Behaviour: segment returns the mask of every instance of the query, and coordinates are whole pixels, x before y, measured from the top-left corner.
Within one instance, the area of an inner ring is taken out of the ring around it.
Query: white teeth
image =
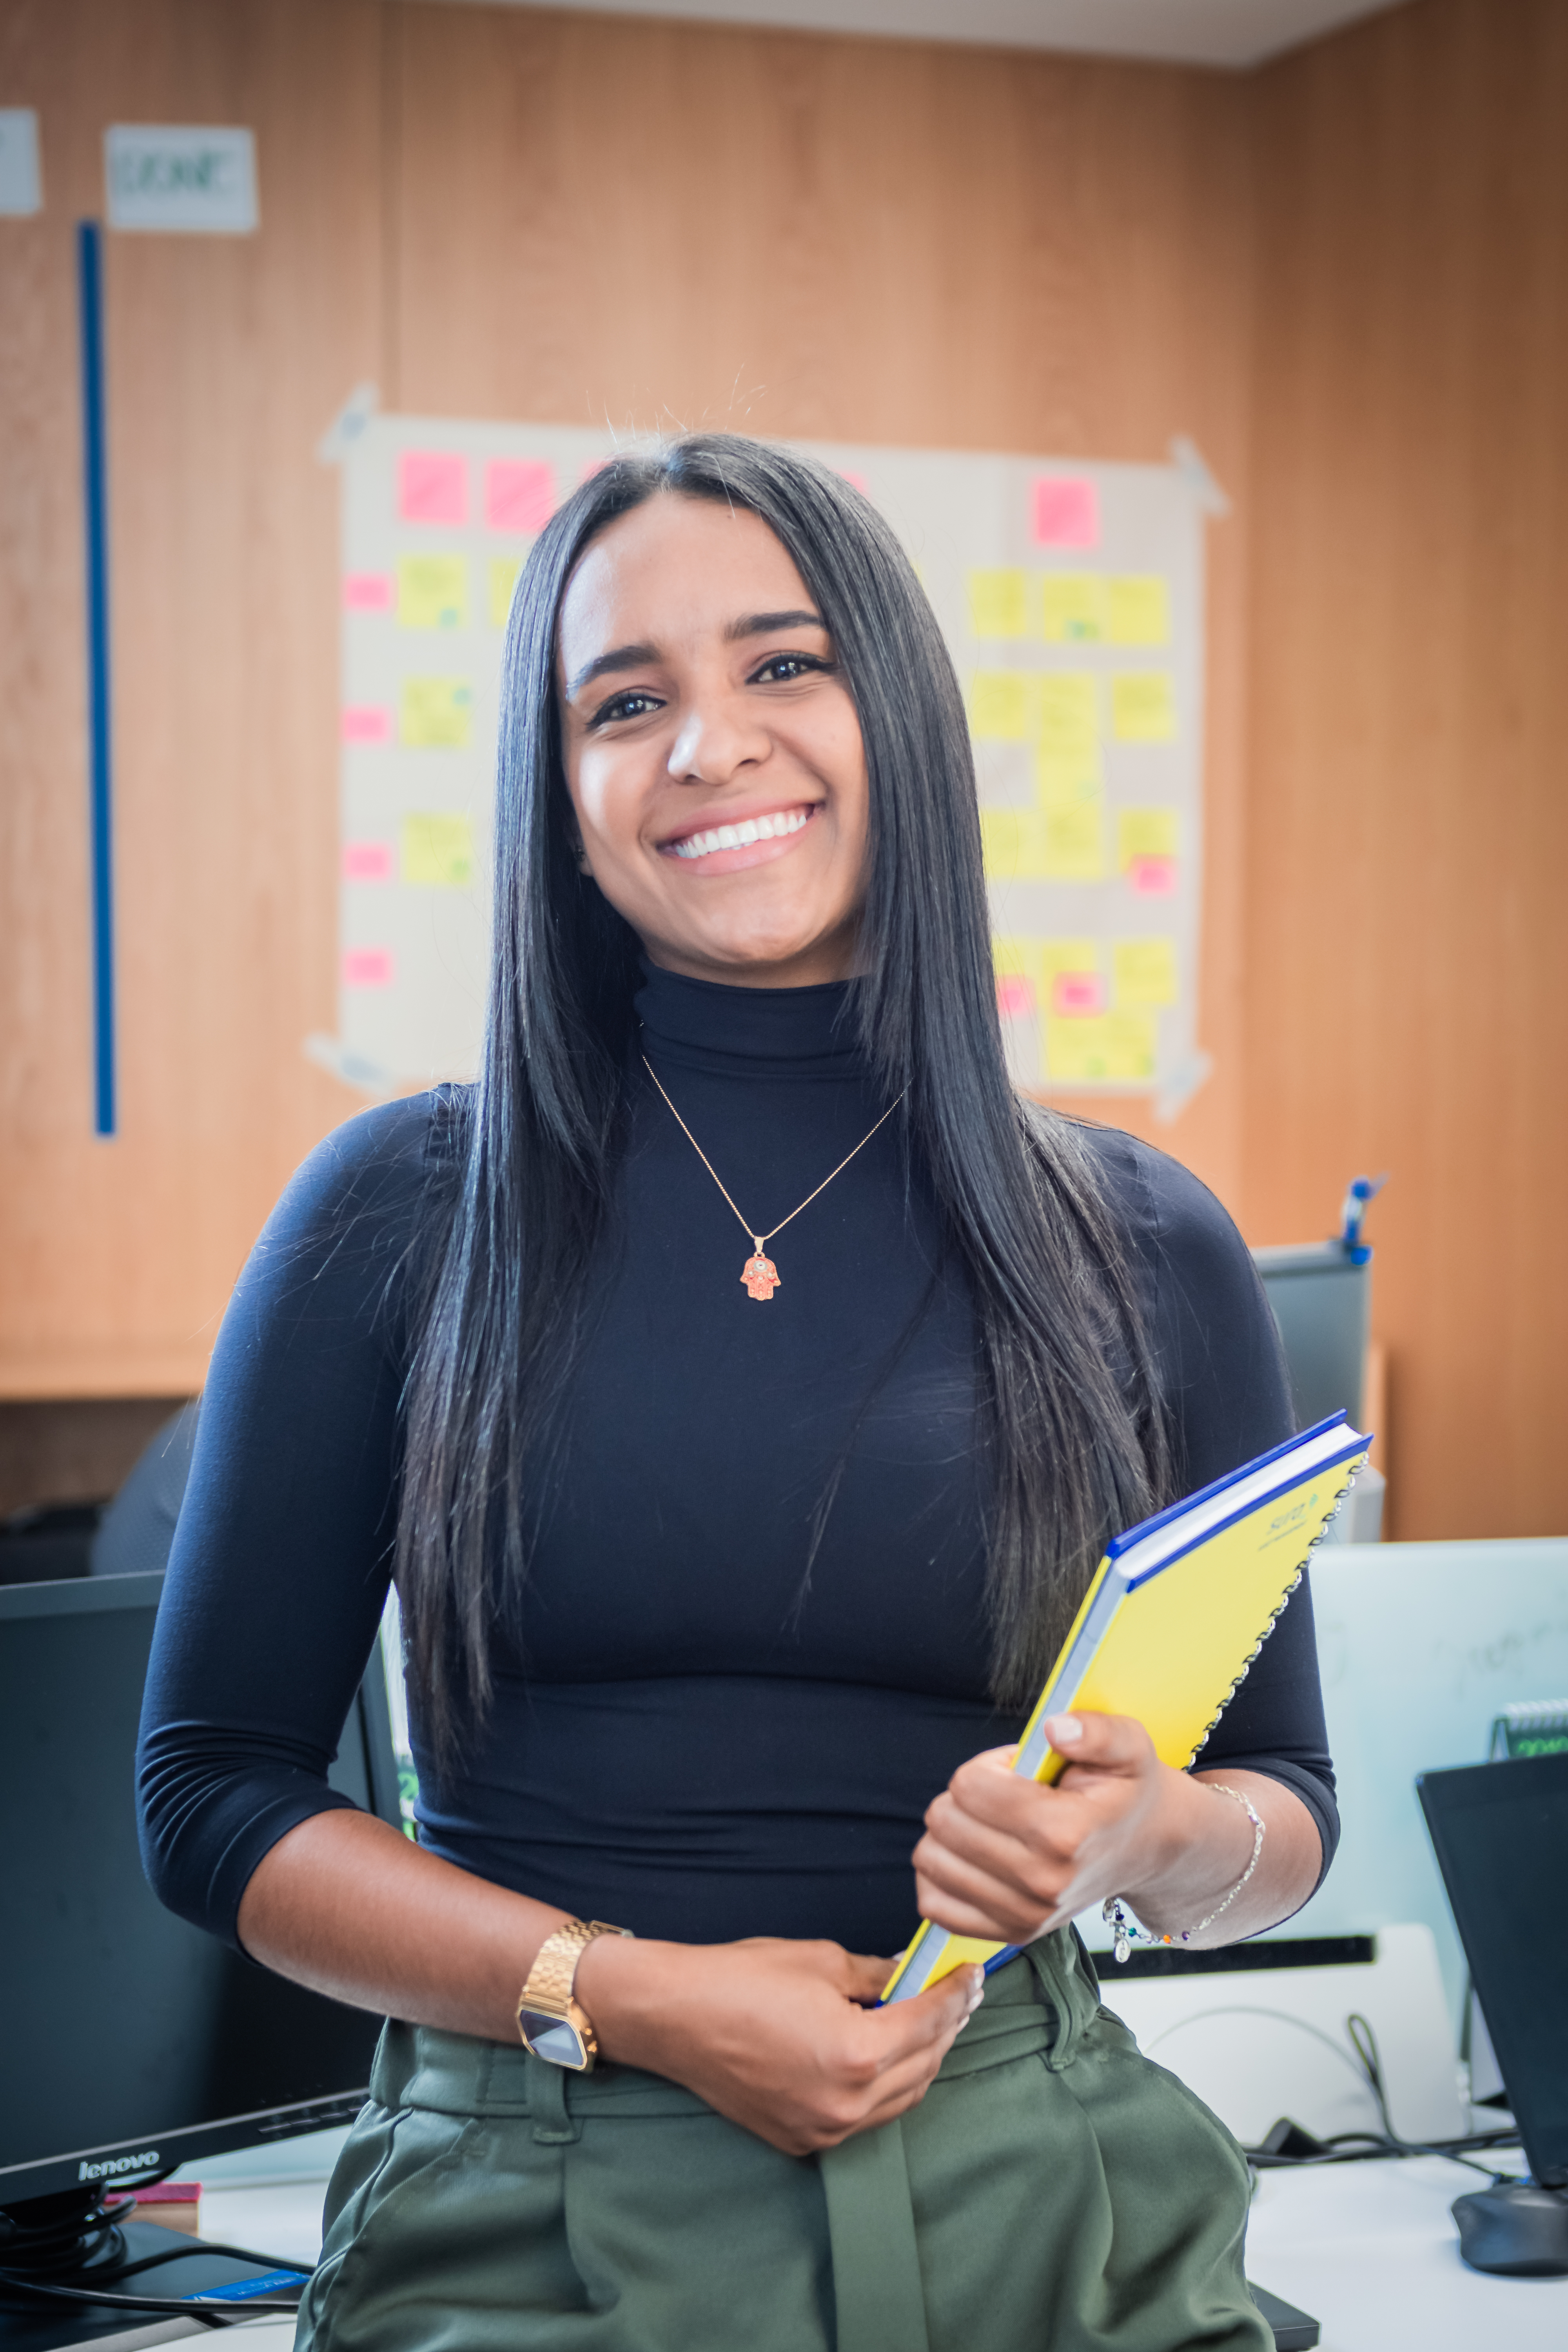
[[[700,858],[721,850],[751,845],[760,840],[787,836],[800,830],[808,820],[809,811],[798,811],[771,814],[732,824],[726,824],[689,836],[672,845],[675,855],[689,860]]]

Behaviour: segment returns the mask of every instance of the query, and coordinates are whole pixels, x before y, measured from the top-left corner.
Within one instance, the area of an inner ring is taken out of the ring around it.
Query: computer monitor
[[[379,2021],[275,1977],[163,1908],[143,1877],[135,1827],[133,1753],[162,1572],[0,1587],[0,1755],[3,1760],[5,1934],[0,1935],[0,2011],[6,2039],[0,2101],[0,2210],[74,2189],[135,2186],[196,2158],[348,2121],[363,2099]],[[397,1780],[378,1650],[346,1724],[331,1783],[388,1822],[399,1823]]]
[[[1568,2188],[1568,1999],[1564,1995],[1564,1951],[1568,1949],[1568,1753],[1426,1773],[1416,1780],[1419,1798],[1508,2096],[1533,2178],[1545,2188]]]

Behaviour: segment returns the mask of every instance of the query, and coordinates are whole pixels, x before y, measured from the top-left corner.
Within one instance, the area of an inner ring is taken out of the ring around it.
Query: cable
[[[1395,2129],[1388,2105],[1383,2068],[1374,2030],[1363,2013],[1352,2011],[1345,2020],[1345,2031],[1357,2062],[1357,2069],[1370,2089],[1383,2126],[1382,2132],[1351,2131],[1329,2136],[1308,2150],[1292,2154],[1263,2147],[1243,2151],[1255,2169],[1297,2168],[1390,2157],[1437,2156],[1465,2165],[1495,2181],[1507,2181],[1513,2174],[1472,2162],[1465,2152],[1519,2144],[1518,2127],[1443,2140],[1418,2142],[1407,2140]],[[1344,2053],[1330,2037],[1300,2019],[1289,2019],[1343,2058]],[[1250,2013],[1285,2017],[1285,2012],[1256,2011]],[[1313,2138],[1295,2126],[1303,2139]],[[1235,2013],[1217,2011],[1207,2015]]]

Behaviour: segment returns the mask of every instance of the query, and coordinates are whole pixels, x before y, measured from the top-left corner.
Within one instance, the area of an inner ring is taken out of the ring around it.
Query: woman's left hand
[[[1046,1786],[1012,1773],[1013,1748],[987,1751],[965,1762],[926,1811],[926,1832],[913,1856],[921,1915],[954,1933],[1013,1944],[1026,1943],[1110,1894],[1124,1894],[1164,1875],[1182,1829],[1174,1818],[1184,1778],[1161,1762],[1142,1725],[1131,1717],[1089,1714],[1052,1719],[1046,1731],[1054,1748],[1072,1759],[1055,1785]],[[1250,1845],[1251,1832],[1239,1807],[1225,1806],[1236,1822],[1215,1822],[1231,1846]]]

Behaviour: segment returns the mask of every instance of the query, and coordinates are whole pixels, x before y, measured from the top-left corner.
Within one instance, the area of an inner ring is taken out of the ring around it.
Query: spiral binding
[[[1190,1769],[1223,1717],[1225,1711],[1260,1654],[1264,1643],[1269,1637],[1293,1592],[1297,1590],[1310,1560],[1310,1553],[1323,1542],[1329,1527],[1337,1518],[1359,1473],[1364,1467],[1368,1457],[1364,1454],[1350,1465],[1344,1485],[1341,1487],[1320,1531],[1309,1541],[1308,1551],[1250,1653],[1230,1685],[1214,1717],[1204,1730],[1183,1769]]]

